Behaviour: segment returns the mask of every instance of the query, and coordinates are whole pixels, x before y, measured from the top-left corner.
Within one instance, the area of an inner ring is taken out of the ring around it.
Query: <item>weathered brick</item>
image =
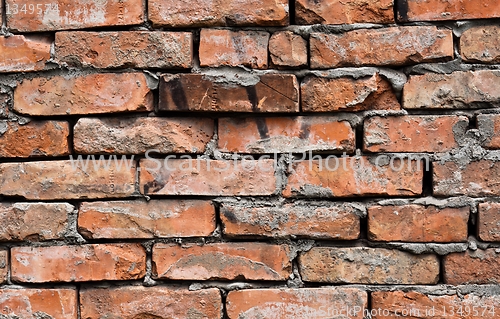
[[[284,0],[255,0],[249,1],[227,0],[207,0],[192,2],[184,2],[169,0],[148,0],[148,16],[155,26],[180,27],[213,26],[281,26],[289,25],[289,17],[288,13],[289,9],[288,1]]]
[[[218,133],[218,148],[224,152],[247,153],[276,153],[318,151],[355,152],[355,134],[349,122],[335,117],[304,117],[274,117],[264,118],[260,117],[248,118],[219,118]]]
[[[481,114],[477,116],[477,126],[481,134],[484,139],[482,143],[482,146],[488,149],[500,149],[500,115],[494,114]]]
[[[225,196],[234,195],[245,196],[272,195],[276,190],[276,178],[274,174],[274,161],[270,159],[233,161],[226,160],[186,159],[169,159],[168,157],[164,160],[152,159],[145,159],[140,161],[140,181],[141,193],[147,195],[192,195]]]
[[[398,110],[401,108],[389,82],[376,73],[374,75],[359,79],[345,78],[338,78],[334,79],[315,77],[306,77],[301,84],[301,96],[302,108],[304,112],[322,112],[345,111],[384,110]]]
[[[358,238],[360,233],[360,217],[359,208],[349,204],[342,204],[327,202],[311,202],[297,202],[276,206],[261,204],[223,203],[220,208],[220,215],[224,228],[224,234],[232,237],[237,236],[291,237],[297,236],[311,238],[319,238],[345,240],[353,240]]]
[[[31,240],[40,241],[64,238],[69,229],[69,217],[75,207],[66,203],[0,203],[0,219],[3,223],[0,223],[0,241],[16,241]]]
[[[307,41],[299,35],[296,34],[290,31],[280,31],[274,33],[269,40],[269,50],[272,66],[280,68],[289,68],[287,67],[295,68],[307,66],[308,60],[307,45]]]
[[[293,163],[291,173],[288,179],[288,183],[283,193],[284,197],[316,197],[327,198],[338,197],[382,195],[387,196],[416,196],[422,193],[423,172],[426,168],[423,161],[397,158],[389,160],[387,156],[380,156],[376,158],[364,157],[349,157],[317,159],[310,159]]]
[[[0,316],[7,318],[46,318],[69,319],[75,319],[79,318],[77,310],[77,291],[74,289],[36,289],[25,288],[21,289],[0,289]]]
[[[84,159],[80,162],[76,158],[72,161],[55,161],[12,163],[0,163],[0,194],[6,196],[19,196],[33,200],[75,199],[94,198],[109,198],[126,197],[134,193],[135,183],[135,163],[130,160],[124,162],[109,160],[105,160],[101,162],[97,159],[95,161]],[[87,169],[83,168],[84,163],[88,164]],[[122,163],[122,167],[118,168],[117,163]]]
[[[122,201],[100,202],[85,202],[80,205],[78,219],[78,230],[85,238],[145,238],[168,237],[184,237],[209,236],[215,229],[215,210],[210,201],[190,200],[152,200],[150,201]]]
[[[437,29],[433,26],[410,26],[406,27],[393,27],[381,29],[367,29],[351,31],[343,34],[334,34],[312,33],[310,39],[311,68],[319,69],[352,66],[375,65],[388,65],[395,66],[448,60],[454,57],[452,30]]]
[[[55,39],[55,58],[60,62],[78,67],[115,68],[191,68],[193,59],[193,41],[191,32],[160,32],[138,31],[104,32],[86,32],[76,31],[74,32],[57,32]]]
[[[398,15],[398,21],[431,21],[454,20],[480,19],[500,17],[500,6],[497,0],[484,0],[479,2],[474,0],[449,0],[445,1],[439,0],[406,0],[404,8],[399,10]]]
[[[436,284],[439,279],[439,259],[433,255],[414,255],[405,252],[394,250],[361,247],[349,248],[340,248],[318,247],[299,255],[300,272],[304,281],[311,282],[346,283],[375,284]]]
[[[405,84],[403,92],[403,107],[410,109],[426,108],[429,109],[458,109],[500,107],[500,71],[496,70],[484,70],[482,71],[454,72],[450,74],[440,74],[430,73],[423,75],[410,76],[409,81]]]
[[[4,73],[11,72],[26,72],[43,70],[45,67],[45,63],[50,59],[51,41],[49,37],[37,35],[12,35],[8,37],[0,36],[0,49],[2,53],[2,58],[0,61],[0,72]]]
[[[11,265],[11,277],[13,281],[18,282],[38,283],[49,282],[71,282],[113,280],[130,280],[143,278],[146,272],[146,251],[140,244],[92,244],[94,245],[37,247],[15,247],[11,249],[12,260]]]
[[[463,164],[459,164],[451,161],[447,162],[438,161],[433,163],[433,191],[434,195],[439,196],[468,195],[466,196],[496,196],[500,195],[500,189],[498,186],[500,179],[500,162],[489,160],[481,160]]]
[[[22,125],[12,121],[0,121],[0,153],[0,157],[25,157],[62,156],[68,155],[70,152],[68,143],[69,131],[69,126],[68,122],[58,121],[46,121],[32,122]]]
[[[484,241],[492,241],[496,242],[500,241],[500,203],[490,202],[486,203],[480,203],[478,207],[478,219],[477,223],[478,231],[479,238]]]
[[[103,2],[97,0],[85,1],[57,0],[49,0],[37,2],[32,2],[25,0],[7,0],[6,5],[9,9],[6,13],[7,25],[11,30],[19,32],[27,32],[48,31],[110,26],[119,26],[141,24],[144,20],[144,3],[140,0],[114,0]]]
[[[333,287],[329,288],[276,289],[257,289],[234,291],[229,292],[226,305],[228,316],[231,319],[284,318],[307,319],[311,318],[320,319],[336,318],[357,319],[364,319],[363,313],[368,306],[368,297],[366,292],[356,288]]]
[[[469,124],[468,118],[464,116],[412,116],[372,117],[364,121],[364,150],[371,152],[445,152],[459,147],[457,142],[464,136]]]
[[[8,252],[7,250],[0,250],[0,284],[2,284],[6,282],[7,280],[9,265]],[[1,297],[1,289],[0,291],[0,299]]]
[[[368,208],[368,236],[370,240],[379,241],[427,242],[463,242],[467,241],[469,212],[469,207],[455,208],[440,208],[433,206],[411,205],[403,205],[401,206],[375,206]]]
[[[387,24],[394,23],[393,0],[383,0],[379,1],[361,0],[346,1],[336,0],[317,1],[303,0],[296,0],[295,5],[296,23],[305,25],[312,24],[342,24],[365,23],[374,23]]]
[[[127,287],[103,288],[88,288],[80,290],[80,301],[81,317],[86,319],[95,318],[134,318],[138,319],[155,318],[188,318],[221,319],[222,305],[220,293],[218,289],[214,288],[195,291],[165,287],[158,287],[129,286]]]
[[[291,264],[288,246],[257,243],[230,243],[208,244],[201,246],[190,244],[180,246],[176,244],[160,244],[155,245],[153,249],[153,270],[157,278],[163,279],[186,280],[200,280],[223,279],[231,280],[244,278],[246,280],[265,280],[282,281],[287,279],[291,272]]]
[[[144,112],[153,110],[153,95],[147,84],[146,78],[143,73],[123,73],[117,74],[108,73],[104,74],[94,74],[68,78],[61,76],[57,76],[50,78],[41,78],[25,79],[16,88],[14,92],[14,110],[22,114],[47,116],[60,115],[95,114],[122,112]]]
[[[201,66],[215,67],[226,66],[238,66],[240,65],[252,68],[263,69],[267,68],[268,64],[268,45],[270,36],[268,32],[258,31],[237,31],[213,29],[202,29],[200,35],[199,57]]]
[[[240,76],[241,82],[236,82],[237,78],[233,80],[220,77],[214,77],[197,74],[171,74],[162,76],[160,83],[159,111],[206,111],[267,113],[272,112],[299,112],[299,91],[297,79],[294,75],[275,74]]]
[[[108,118],[110,119],[86,118],[80,119],[74,127],[74,147],[76,152],[84,154],[143,154],[152,149],[157,153],[203,153],[214,132],[214,120],[206,118],[173,118],[141,117],[139,118]]]
[[[500,284],[500,253],[495,250],[498,250],[493,248],[484,250],[468,251],[461,253],[454,253],[444,256],[444,283],[453,285],[470,284]]]
[[[465,31],[460,38],[460,52],[463,59],[468,62],[496,63],[500,62],[500,26],[483,26],[481,27],[473,27]]]

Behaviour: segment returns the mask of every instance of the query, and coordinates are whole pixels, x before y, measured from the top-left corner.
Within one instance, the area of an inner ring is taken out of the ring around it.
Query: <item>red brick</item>
[[[263,69],[267,68],[268,64],[268,53],[269,33],[260,31],[236,31],[213,29],[202,29],[200,35],[199,57],[201,66],[215,67],[226,66],[244,66],[252,68]]]
[[[285,237],[293,237],[297,236],[311,238],[318,238],[344,240],[353,240],[358,238],[360,233],[360,218],[356,208],[348,204],[339,204],[327,202],[297,202],[278,206],[274,206],[258,204],[250,205],[227,203],[221,204],[220,215],[224,228],[224,234],[231,237],[242,236]]]
[[[84,118],[79,120],[74,128],[74,147],[76,152],[83,154],[143,154],[150,150],[155,150],[159,153],[203,153],[214,134],[214,120],[206,118],[173,118],[141,117],[139,118],[108,118],[104,119],[92,118]]]
[[[66,203],[0,203],[0,219],[2,222],[0,225],[0,241],[25,241],[23,240],[37,241],[63,239],[69,229],[69,217],[75,207]]]
[[[85,238],[146,238],[169,237],[196,237],[208,236],[215,231],[215,210],[210,201],[190,200],[153,200],[149,201],[122,201],[100,202],[83,202],[79,208],[78,225],[79,231]]]
[[[16,122],[8,121],[0,121],[0,151],[0,157],[25,157],[60,156],[68,155],[70,152],[68,144],[69,130],[68,122],[56,121],[47,121],[31,122],[22,126]]]
[[[156,278],[163,279],[186,280],[203,280],[222,279],[233,280],[237,279],[252,280],[265,280],[282,281],[287,279],[291,272],[291,264],[288,246],[272,245],[260,243],[230,243],[208,244],[201,246],[190,244],[180,246],[176,244],[159,244],[155,245],[153,249],[153,270]]]
[[[69,29],[79,29],[95,27],[118,26],[141,24],[144,20],[144,3],[140,0],[116,0],[101,2],[97,0],[87,1],[55,0],[49,0],[38,2],[32,2],[25,0],[7,0],[6,3],[9,9],[6,13],[7,25],[11,30],[19,32],[26,32],[49,31]]]
[[[8,255],[8,251],[6,250],[0,250],[0,284],[2,284],[6,282],[8,277],[9,261]],[[1,289],[0,291],[0,300],[1,298]]]
[[[144,112],[153,110],[153,95],[147,84],[145,75],[141,73],[125,73],[117,74],[108,73],[104,74],[94,74],[68,78],[61,76],[55,76],[51,78],[36,77],[30,80],[25,78],[17,87],[14,92],[14,110],[20,113],[37,116],[96,114],[122,112]]]
[[[69,319],[75,319],[79,318],[77,311],[77,291],[74,289],[36,289],[25,288],[21,289],[0,289],[0,316],[7,318],[46,318]]]
[[[284,0],[255,0],[249,1],[227,0],[207,0],[192,2],[182,2],[170,0],[148,0],[148,18],[152,21],[154,26],[181,27],[213,26],[284,26],[289,24],[288,5],[288,1]]]
[[[485,250],[468,251],[461,253],[453,253],[444,257],[444,283],[453,285],[470,284],[500,284],[500,253],[495,249],[487,249]]]
[[[375,110],[400,110],[401,108],[396,96],[393,91],[391,84],[377,73],[369,77],[357,79],[349,78],[338,78],[334,79],[315,77],[306,77],[301,84],[301,96],[302,108],[304,112],[360,111]]]
[[[160,32],[138,31],[103,32],[77,32],[57,32],[55,39],[55,58],[61,63],[66,63],[72,66],[79,67],[112,68],[191,68],[193,56],[193,41],[191,32]]]
[[[359,0],[348,1],[334,0],[317,1],[303,0],[296,0],[296,23],[305,25],[312,24],[342,24],[365,23],[374,23],[387,24],[394,23],[393,0],[383,0],[379,1]]]
[[[15,247],[11,249],[12,260],[11,271],[12,280],[16,282],[40,283],[47,282],[75,282],[109,280],[130,280],[143,278],[146,272],[146,251],[140,244],[93,244],[93,245],[37,247]]]
[[[429,242],[463,242],[467,241],[469,212],[469,207],[455,208],[440,208],[433,206],[409,205],[401,206],[375,206],[368,208],[368,235],[370,240],[377,241]]]
[[[500,190],[498,186],[500,179],[500,162],[488,160],[481,160],[461,165],[454,162],[433,162],[433,193],[437,196],[452,196],[456,195],[479,196],[496,196],[500,195]]]
[[[299,35],[296,34],[290,31],[282,31],[278,32],[275,32],[271,37],[269,41],[269,50],[272,66],[279,68],[286,68],[290,67],[293,68],[304,67],[308,64],[307,41]]]
[[[250,118],[219,118],[218,133],[218,148],[223,152],[248,153],[276,153],[318,151],[355,152],[355,134],[349,122],[335,117],[276,117],[264,118],[260,117]]]
[[[127,197],[134,193],[135,187],[135,165],[133,161],[130,168],[125,167],[131,163],[130,159],[123,164],[119,158],[117,162],[123,165],[120,169],[114,160],[100,162],[89,160],[87,170],[82,167],[86,159],[79,163],[76,158],[72,161],[55,161],[12,163],[0,163],[0,194],[6,196],[20,196],[27,199],[38,200],[101,198],[108,198]],[[109,169],[103,167],[109,164]]]
[[[169,74],[163,76],[160,81],[159,111],[206,111],[229,112],[252,112],[259,113],[282,112],[286,113],[299,112],[299,91],[297,79],[294,75],[281,74],[249,75],[243,78],[241,83],[237,83],[222,77],[213,77],[197,74],[179,74],[173,75]]]
[[[221,319],[222,304],[219,290],[215,288],[193,291],[159,286],[155,287],[129,286],[127,287],[103,288],[88,288],[80,290],[80,301],[81,317],[86,319],[95,318],[133,318],[137,319],[156,318],[186,318]]]
[[[419,75],[411,76],[404,87],[403,94],[403,107],[410,109],[426,108],[427,109],[460,109],[479,108],[496,107],[500,106],[500,71],[496,70],[484,70],[482,71],[454,72],[450,74],[438,74],[430,73],[423,75]]]
[[[311,68],[319,69],[352,66],[375,65],[388,65],[395,66],[448,60],[454,57],[452,30],[438,29],[433,26],[409,26],[407,27],[394,27],[379,29],[367,29],[351,31],[343,34],[334,34],[312,33],[310,38]]]
[[[480,19],[500,17],[500,6],[497,0],[484,0],[479,2],[474,0],[449,0],[445,1],[439,0],[407,0],[404,11],[400,10],[398,16],[398,20],[403,21],[431,21],[454,20]]]
[[[480,132],[485,139],[482,144],[482,146],[488,149],[500,149],[500,115],[494,114],[481,114],[477,116],[477,126]]]
[[[486,203],[480,203],[479,205],[477,225],[479,238],[484,241],[492,241],[496,242],[500,241],[500,203],[490,202]]]
[[[370,152],[445,152],[459,147],[457,142],[462,138],[468,128],[469,122],[467,117],[463,116],[392,116],[390,117],[372,117],[364,121],[364,150]]]
[[[268,159],[243,161],[194,159],[169,159],[164,160],[154,159],[145,159],[140,161],[140,181],[141,193],[148,195],[196,195],[219,196],[245,196],[272,195],[276,190],[276,178],[274,174],[274,161]]]
[[[8,37],[0,36],[0,49],[2,53],[2,58],[0,62],[0,73],[15,72],[27,72],[43,70],[45,67],[45,63],[50,59],[51,39],[45,36],[33,35],[12,35]]]
[[[304,281],[309,282],[376,284],[437,284],[439,277],[439,259],[433,255],[413,255],[409,253],[393,250],[361,247],[345,248],[318,247],[300,255],[299,260],[300,272]]]
[[[340,318],[353,319],[364,319],[363,314],[368,305],[368,297],[366,292],[356,288],[333,287],[329,288],[276,289],[257,289],[234,291],[229,292],[226,303],[228,318],[232,319],[283,318],[306,319],[314,318],[317,319]]]
[[[422,194],[422,186],[423,174],[426,164],[419,160],[397,159],[393,160],[392,169],[389,161],[384,161],[389,158],[384,156],[375,158],[365,157],[352,157],[306,160],[293,164],[286,188],[282,194],[286,197],[320,197],[324,198],[379,195],[388,196],[415,196]]]
[[[460,52],[463,59],[468,62],[496,63],[500,63],[500,26],[491,26],[473,27],[465,31],[460,38]]]

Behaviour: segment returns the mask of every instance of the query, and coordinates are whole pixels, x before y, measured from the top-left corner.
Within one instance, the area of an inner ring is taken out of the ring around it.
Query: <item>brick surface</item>
[[[341,24],[364,23],[374,23],[387,24],[394,23],[393,0],[383,0],[379,1],[359,0],[346,1],[336,0],[317,1],[303,0],[296,0],[295,6],[296,22],[303,25],[312,24]]]
[[[38,283],[49,282],[71,282],[113,280],[130,280],[143,278],[146,272],[146,251],[140,244],[93,244],[93,245],[37,247],[15,247],[11,249],[12,260],[11,275],[12,280],[16,282]]]
[[[57,32],[55,39],[55,57],[59,62],[78,67],[113,68],[188,68],[192,67],[193,51],[193,41],[191,32],[157,32],[135,31],[107,32],[86,32],[77,31],[73,32]]]
[[[192,318],[217,319],[221,318],[222,306],[220,293],[218,289],[214,288],[195,291],[190,291],[182,289],[159,287],[128,286],[130,287],[100,288],[81,289],[80,294],[80,306],[82,318],[134,318],[138,319],[155,318]]]
[[[244,66],[252,68],[263,69],[267,68],[268,64],[268,45],[270,36],[268,32],[254,31],[240,31],[236,32],[228,30],[223,30],[201,29],[200,36],[199,57],[201,66],[215,67],[226,66]]]
[[[150,201],[122,201],[100,202],[85,202],[80,205],[78,219],[78,230],[85,238],[146,238],[169,237],[184,237],[209,236],[215,229],[215,210],[211,202],[198,200],[152,200]]]
[[[472,0],[450,0],[446,1],[436,0],[405,0],[405,6],[398,11],[398,20],[403,21],[431,21],[454,20],[479,19],[500,17],[500,6],[497,0],[484,0],[480,2]]]
[[[105,74],[95,74],[73,77],[55,76],[51,78],[37,77],[30,80],[26,79],[18,85],[14,92],[14,110],[20,113],[36,116],[95,114],[123,112],[144,112],[153,110],[153,95],[147,84],[146,77],[143,73],[127,73],[115,74],[107,73]]]
[[[182,27],[207,26],[281,26],[288,25],[289,13],[288,0],[255,0],[249,1],[227,0],[207,0],[192,2],[182,2],[170,0],[148,0],[149,19],[153,22],[153,26]]]
[[[75,157],[74,162],[68,161],[35,162],[17,163],[0,163],[0,194],[7,196],[19,196],[33,200],[77,199],[92,198],[109,198],[126,197],[134,193],[135,183],[135,166],[133,162],[130,168],[126,168],[130,161],[121,163],[123,167],[118,168],[116,161],[94,161],[85,159],[79,163]],[[88,164],[87,170],[83,168],[84,162]],[[107,169],[103,166],[108,164]]]
[[[311,318],[322,319],[334,318],[359,319],[363,319],[363,312],[368,306],[368,297],[366,292],[359,289],[353,288],[333,287],[335,288],[313,288],[291,289],[257,289],[234,291],[229,292],[227,299],[227,312],[230,319],[272,318],[273,319],[284,318],[307,319]],[[350,314],[348,309],[351,309]]]
[[[297,80],[295,76],[282,74],[250,75],[243,77],[240,82],[228,80],[224,78],[213,77],[196,74],[179,74],[175,75],[164,75],[160,81],[159,111],[205,111],[228,112],[253,112],[258,113],[281,112],[286,113],[299,112],[299,89]]]
[[[488,70],[481,71],[455,72],[449,74],[438,74],[430,73],[423,75],[410,76],[409,81],[405,84],[403,92],[403,107],[410,109],[457,109],[480,108],[496,107],[500,106],[500,71]]]
[[[277,153],[319,151],[329,151],[354,153],[355,147],[355,134],[349,122],[335,117],[271,117],[267,118],[256,117],[252,118],[220,118],[218,126],[218,149],[224,152],[247,153]]]
[[[6,121],[0,121],[0,133],[2,133],[0,137],[0,157],[33,157],[56,156],[64,156],[70,153],[68,144],[69,132],[69,127],[68,122],[58,121],[47,121],[31,122],[24,125],[20,125],[16,122]]]
[[[275,32],[271,37],[269,41],[269,50],[272,66],[279,68],[295,68],[307,66],[308,60],[307,41],[299,35],[289,31],[281,31],[279,32]]]
[[[149,159],[140,160],[140,181],[141,193],[148,195],[195,195],[218,196],[245,196],[272,195],[276,190],[276,178],[274,174],[274,161],[269,159],[240,161],[193,159],[169,159],[165,160]]]
[[[167,118],[141,117],[139,118],[111,118],[107,119],[89,118],[79,119],[74,128],[74,148],[76,152],[83,154],[143,154],[152,149],[157,153],[203,153],[214,132],[214,120],[205,118]]]
[[[379,65],[388,65],[395,66],[447,60],[453,58],[453,39],[451,30],[439,29],[433,26],[411,26],[409,27],[393,27],[381,29],[365,29],[352,31],[341,34],[334,34],[312,33],[310,39],[311,68],[320,69],[350,66]]]
[[[292,170],[288,179],[288,183],[282,194],[286,197],[319,197],[324,198],[379,195],[388,196],[414,196],[422,194],[422,182],[425,165],[423,161],[400,159],[393,160],[392,165],[386,156],[376,158],[362,157],[347,157],[307,160],[292,164]]]
[[[77,311],[77,291],[74,289],[35,289],[25,288],[23,289],[0,289],[0,316],[7,318],[46,318],[75,319],[79,318]]]
[[[112,26],[119,26],[141,24],[144,20],[144,3],[139,0],[116,0],[101,2],[97,0],[85,1],[57,0],[48,0],[37,2],[31,2],[24,0],[7,0],[6,4],[10,9],[6,12],[7,26],[14,31],[21,32],[26,32],[49,31],[71,29],[79,29],[95,27]]]
[[[15,72],[27,72],[43,70],[45,67],[45,63],[50,59],[51,41],[49,37],[36,35],[12,35],[8,37],[0,36],[0,50],[2,53],[3,57],[0,61],[0,73]]]
[[[481,114],[477,116],[477,127],[481,133],[485,140],[482,142],[482,146],[488,149],[500,149],[500,115],[492,114]]]
[[[2,284],[6,282],[8,277],[9,261],[8,254],[8,252],[9,251],[1,249],[3,250],[0,250],[0,284]],[[1,297],[1,293],[0,291],[0,295]]]
[[[468,118],[464,116],[396,116],[392,117],[372,117],[364,121],[364,150],[371,152],[445,152],[459,147],[457,142],[464,136],[469,124]]]
[[[460,52],[463,59],[468,62],[496,63],[500,62],[500,26],[484,26],[482,27],[473,27],[465,31],[460,38]]]
[[[338,248],[318,247],[300,255],[299,260],[300,272],[304,281],[310,282],[377,284],[437,284],[439,277],[439,259],[433,255],[413,255],[409,253],[393,250],[358,247],[352,248]]]
[[[401,108],[389,82],[376,73],[372,76],[366,78],[354,79],[346,77],[342,78],[332,79],[316,77],[306,77],[301,84],[301,96],[302,108],[304,112],[322,112],[345,111],[384,110],[398,110]]]
[[[311,202],[299,202],[277,206],[254,204],[256,205],[231,203],[223,203],[220,208],[220,215],[224,228],[224,234],[228,236],[252,236],[275,237],[288,237],[297,236],[311,238],[319,238],[345,240],[352,240],[357,239],[360,233],[360,218],[357,208],[349,204],[341,204],[326,202]]]
[[[469,207],[455,208],[440,208],[433,206],[409,205],[401,206],[375,206],[368,208],[368,235],[370,240],[379,241],[425,242],[463,242],[467,241],[468,231]]]
[[[453,285],[470,284],[500,284],[500,254],[496,250],[498,249],[491,249],[481,250],[479,249],[475,251],[468,251],[461,253],[455,253],[446,255],[443,262],[444,264],[444,283]]]
[[[22,241],[26,240],[35,241],[39,241],[57,239],[63,239],[66,233],[69,229],[69,218],[75,207],[66,203],[0,203],[0,219],[2,222],[0,225],[0,241]]]
[[[477,222],[478,232],[479,238],[484,241],[493,241],[497,242],[500,241],[500,203],[490,202],[486,203],[480,203],[478,206],[478,218]]]
[[[180,246],[176,244],[160,244],[155,245],[153,249],[153,269],[156,277],[162,279],[187,280],[207,280],[220,279],[233,280],[242,278],[246,280],[263,280],[282,281],[287,279],[291,272],[291,264],[288,246],[272,245],[260,243],[231,243],[209,244],[201,246],[192,244]]]

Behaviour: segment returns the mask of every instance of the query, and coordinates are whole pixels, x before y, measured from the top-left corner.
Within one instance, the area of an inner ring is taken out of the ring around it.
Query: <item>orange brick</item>
[[[2,58],[0,61],[0,73],[19,72],[27,72],[43,70],[45,67],[45,63],[50,59],[51,41],[49,37],[36,35],[12,35],[8,37],[0,36],[0,50],[2,53]]]
[[[13,281],[18,282],[38,283],[49,282],[72,282],[114,280],[130,280],[143,278],[146,272],[146,251],[140,244],[93,244],[93,245],[37,247],[15,247],[11,249],[12,258],[11,275]]]
[[[38,289],[24,288],[22,289],[0,289],[0,316],[7,318],[46,318],[75,319],[79,318],[77,307],[77,291],[74,289]]]
[[[496,242],[500,241],[500,203],[489,202],[479,204],[478,217],[477,223],[478,229],[478,234],[480,239],[484,241],[492,241]]]
[[[0,250],[0,284],[2,284],[6,282],[8,277],[9,264],[8,251],[6,250]],[[0,290],[0,297],[1,295],[1,291],[3,290]]]
[[[500,254],[494,249],[478,250],[474,251],[468,251],[461,253],[454,253],[444,256],[444,283],[453,285],[472,284],[500,284]]]
[[[468,62],[493,63],[500,63],[500,27],[494,25],[492,26],[472,27],[463,33],[460,39],[460,51],[463,59]],[[499,13],[500,15],[500,8]]]
[[[477,126],[480,132],[485,139],[482,144],[484,148],[491,149],[500,149],[500,115],[492,114],[481,114],[477,116]]]
[[[307,66],[308,60],[307,45],[307,41],[299,35],[296,34],[290,31],[281,31],[279,32],[275,32],[271,37],[269,41],[269,50],[272,66],[280,68],[287,68],[289,67],[294,68]]]
[[[403,21],[430,21],[453,20],[482,19],[500,17],[500,6],[497,0],[484,0],[480,2],[473,0],[449,0],[445,1],[439,0],[405,0],[405,6],[399,9],[398,16],[398,20]]]

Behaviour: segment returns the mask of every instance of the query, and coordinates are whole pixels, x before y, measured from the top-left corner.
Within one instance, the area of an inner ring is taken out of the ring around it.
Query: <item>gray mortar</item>
[[[68,227],[64,234],[64,238],[70,243],[78,244],[82,244],[86,243],[86,240],[79,234],[78,229],[78,209],[71,205],[72,209],[68,214]]]
[[[147,70],[143,70],[143,74],[144,74],[146,78],[146,82],[150,90],[155,90],[158,88],[159,84],[159,77],[158,75]]]
[[[218,84],[224,85],[228,87],[236,87],[241,86],[245,87],[254,86],[260,82],[260,75],[265,73],[257,72],[244,68],[220,67],[222,68],[209,68],[199,69],[197,73],[202,74],[204,78]]]

